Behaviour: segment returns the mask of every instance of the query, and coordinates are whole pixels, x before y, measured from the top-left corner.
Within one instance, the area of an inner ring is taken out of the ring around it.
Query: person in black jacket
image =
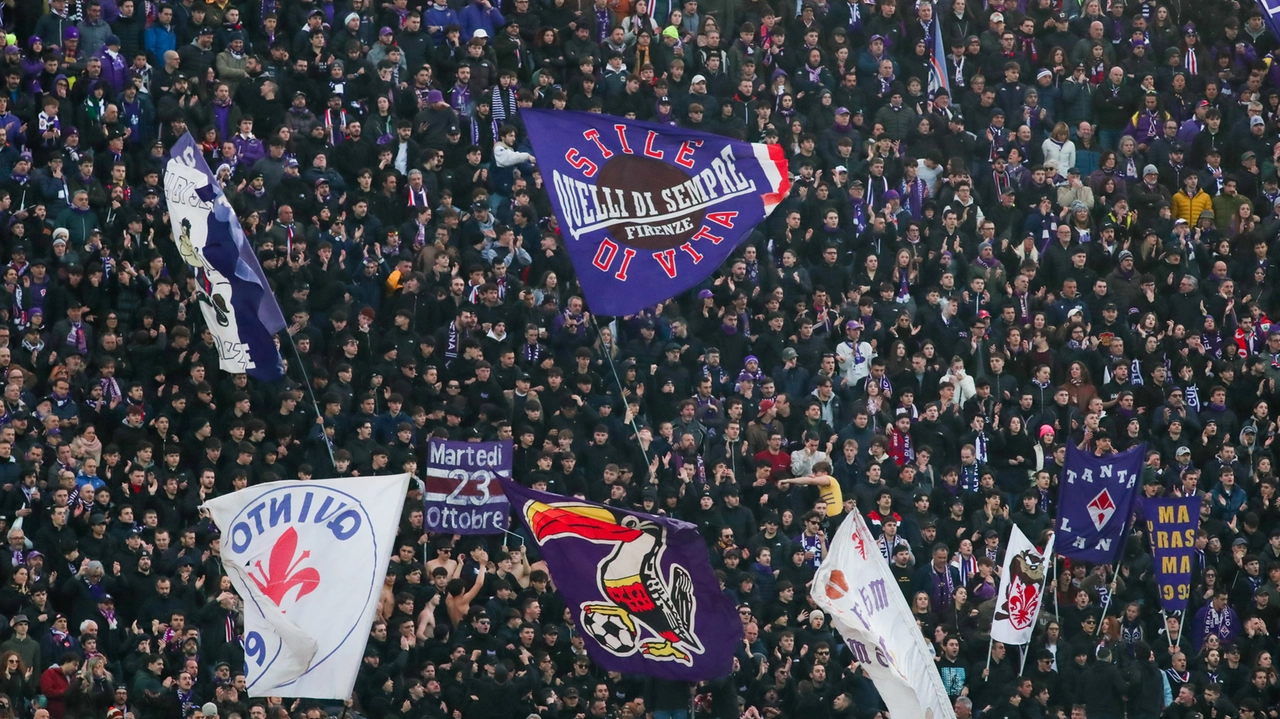
[[[1086,689],[1082,697],[1090,719],[1120,719],[1124,716],[1125,702],[1129,695],[1130,687],[1117,665],[1113,663],[1111,648],[1103,647],[1097,650],[1096,659],[1084,672],[1082,685]]]
[[[1150,646],[1144,640],[1134,644],[1134,660],[1124,669],[1129,686],[1128,698],[1131,710],[1129,714],[1130,719],[1156,719],[1159,713],[1158,708],[1165,702],[1161,669],[1156,663]]]

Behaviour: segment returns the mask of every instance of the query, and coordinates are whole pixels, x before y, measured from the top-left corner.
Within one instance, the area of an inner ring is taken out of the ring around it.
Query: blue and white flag
[[[222,533],[221,564],[243,604],[244,630],[242,642],[248,697],[286,696],[343,700],[351,697],[371,627],[376,616],[411,475],[270,482],[212,499],[202,506]]]
[[[1056,550],[1060,556],[1088,562],[1111,563],[1123,549],[1141,474],[1146,444],[1140,444],[1126,451],[1101,457],[1068,443],[1065,462],[1060,476]]]
[[[254,252],[219,184],[190,134],[185,134],[174,146],[165,167],[164,189],[175,244],[195,279],[198,303],[206,323],[218,344],[220,369],[233,373],[244,372],[262,381],[275,381],[284,376],[283,361],[273,336],[286,327],[285,319]]]

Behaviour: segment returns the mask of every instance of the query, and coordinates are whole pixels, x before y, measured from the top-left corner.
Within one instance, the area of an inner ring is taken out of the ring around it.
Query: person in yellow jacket
[[[784,489],[790,485],[808,485],[817,486],[820,498],[826,505],[827,517],[833,517],[838,516],[844,511],[842,490],[836,479],[829,474],[833,466],[828,461],[819,461],[812,467],[813,475],[779,480],[777,484],[779,489]]]
[[[1184,187],[1172,196],[1172,212],[1174,220],[1183,219],[1190,225],[1194,225],[1198,220],[1202,211],[1213,211],[1212,197],[1198,187],[1199,179],[1196,174],[1188,174],[1184,179]]]

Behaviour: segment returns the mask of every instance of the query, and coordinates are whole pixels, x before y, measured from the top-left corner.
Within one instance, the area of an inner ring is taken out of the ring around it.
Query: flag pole
[[[1058,571],[1059,557],[1055,554],[1052,560],[1053,564],[1053,576],[1052,580],[1054,585],[1054,596],[1055,613],[1054,611],[1055,618],[1060,618],[1059,596],[1059,580]]]
[[[1165,629],[1166,637],[1169,643],[1170,648],[1173,648],[1175,646],[1175,642],[1173,636],[1168,632],[1167,627],[1167,621],[1168,617],[1164,609],[1161,609],[1162,620],[1164,618],[1165,625]],[[1181,623],[1180,625],[1180,632],[1181,630]]]
[[[1118,582],[1118,570],[1119,560],[1123,557],[1133,522],[1133,504],[1136,497],[1131,495],[1127,510],[1123,531],[1120,537],[1119,545],[1113,558],[1111,565],[1113,575],[1111,579],[1109,592],[1102,609],[1102,615],[1095,629],[1095,636],[1101,631]],[[1145,456],[1146,448],[1146,442],[1139,445],[1141,449],[1140,456]],[[1119,454],[1113,451],[1112,455]]]
[[[1042,581],[1040,589],[1040,600],[1036,612],[1036,622],[1043,608],[1043,595],[1047,588],[1050,578],[1047,574]],[[1052,563],[1054,570],[1052,579],[1055,586],[1055,619],[1057,619],[1057,578],[1056,574],[1057,558],[1056,553],[1052,559]],[[1022,645],[1022,651],[1021,664],[1019,672],[1020,677],[1024,670],[1030,644]],[[1050,538],[1043,551],[1048,551],[1052,549],[1055,542],[1053,533],[1051,533]]]
[[[626,406],[626,398],[621,394],[624,388],[617,372],[613,358],[610,352],[604,352],[612,373],[619,390],[619,398],[623,403],[624,416],[627,411]],[[639,446],[639,429],[633,417],[628,421],[637,439],[637,443],[647,468],[649,465],[649,457],[644,448]],[[590,315],[592,323],[596,330],[598,338],[600,334],[600,328],[595,313]],[[613,331],[613,345],[616,346],[618,340],[616,331]],[[650,484],[656,478],[650,473]],[[743,478],[735,477],[737,481],[741,482]]]
[[[298,368],[301,373],[318,419],[323,418],[323,410],[317,401],[304,363],[296,346],[295,335],[289,334],[286,328],[286,333],[298,363]],[[323,441],[331,461],[331,465],[336,468],[336,461],[332,444],[329,439],[324,433],[323,419],[321,419],[320,429]]]
[[[1029,652],[1029,644],[1027,645],[1020,645],[1020,651],[1021,659],[1019,672],[1019,676],[1022,676],[1025,670],[1025,666]]]
[[[989,646],[988,653],[986,661],[986,668],[989,674],[989,670],[991,662],[993,649],[994,637],[989,635]]]
[[[1112,598],[1116,590],[1116,581],[1118,575],[1113,565],[1113,577],[1110,583],[1107,597],[1102,608],[1102,615],[1098,623],[1095,628],[1094,636],[1096,637],[1102,630]]]

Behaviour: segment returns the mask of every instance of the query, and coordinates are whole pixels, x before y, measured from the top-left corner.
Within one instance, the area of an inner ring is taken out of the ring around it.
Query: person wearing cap
[[[1202,98],[1195,104],[1192,116],[1180,124],[1177,138],[1185,146],[1189,147],[1195,139],[1207,126],[1207,116],[1211,106],[1207,100]]]
[[[197,29],[195,41],[180,46],[177,51],[179,56],[179,67],[189,78],[198,77],[203,78],[208,69],[215,66],[216,60],[216,54],[213,50],[214,32],[213,27],[206,25],[202,25]]]
[[[899,83],[893,83],[884,97],[889,101],[875,113],[874,122],[883,125],[885,132],[884,137],[896,142],[906,139],[908,132],[914,129],[918,121],[918,116],[905,108],[903,98],[904,93]]]
[[[472,0],[457,14],[462,33],[462,38],[469,39],[475,37],[477,31],[484,31],[483,37],[492,39],[495,35],[496,29],[506,23],[500,11],[487,0]]]
[[[249,60],[245,52],[246,41],[243,31],[234,31],[226,35],[226,47],[216,55],[215,66],[218,76],[228,87],[233,97],[241,81],[248,77],[247,71]]]
[[[856,319],[850,319],[844,322],[844,339],[837,345],[835,354],[839,369],[845,381],[845,386],[852,387],[858,382],[870,374],[871,361],[874,356],[874,351],[870,343],[862,339],[863,325]]]
[[[26,667],[41,667],[41,649],[38,641],[30,636],[30,621],[27,615],[23,613],[18,613],[8,622],[13,631],[9,638],[0,645],[0,653],[12,651],[17,654]]]
[[[864,32],[871,32],[866,48],[859,54],[857,62],[858,71],[864,77],[872,80],[880,75],[882,62],[888,59],[892,64],[892,75],[897,76],[898,67],[886,50],[885,33],[879,32],[887,27],[900,34],[900,25],[895,19],[887,21],[878,16],[871,19],[871,23],[876,23],[877,30],[873,32],[865,27]]]
[[[374,23],[366,23],[363,30],[360,13],[349,12],[344,15],[335,14],[333,32],[330,41],[330,47],[346,52],[349,43],[354,42],[361,46],[357,58],[375,42],[372,32],[375,28]],[[225,41],[224,36],[220,35],[218,39]]]
[[[118,93],[122,92],[126,86],[133,85],[128,68],[128,61],[121,52],[121,38],[112,32],[105,37],[102,46],[94,56],[99,59],[101,64],[102,78]]]
[[[409,71],[407,64],[395,40],[395,30],[387,25],[377,29],[376,40],[365,58],[376,68],[385,67],[384,61],[390,65],[390,69],[394,70],[398,67],[402,73]],[[378,78],[383,81],[388,81],[380,71]],[[392,58],[398,55],[397,59]]]
[[[1172,206],[1172,196],[1169,189],[1159,183],[1159,170],[1155,164],[1148,164],[1143,167],[1140,181],[1129,183],[1128,188],[1128,196],[1133,209],[1139,213],[1139,217],[1152,217],[1156,216],[1161,205]]]
[[[694,104],[701,105],[705,114],[706,108],[713,108],[718,106],[718,100],[711,94],[707,77],[701,73],[693,76],[687,93],[678,93],[675,105],[680,115],[687,115],[690,106]],[[710,57],[719,57],[717,54]]]

